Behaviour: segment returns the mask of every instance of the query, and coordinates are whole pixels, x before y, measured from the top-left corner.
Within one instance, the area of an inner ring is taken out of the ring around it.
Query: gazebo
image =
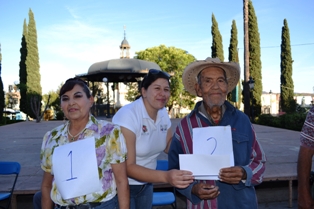
[[[123,83],[125,84],[129,82],[138,82],[139,85],[145,75],[148,73],[149,69],[156,69],[161,70],[159,66],[156,63],[143,60],[135,59],[114,59],[110,60],[99,62],[92,64],[86,74],[81,74],[75,75],[89,82],[92,82],[93,96],[96,96],[94,92],[94,82],[105,82],[107,90],[106,94],[107,94],[106,116],[110,118],[110,112],[109,89],[109,83]],[[104,114],[101,110],[98,115],[99,116]],[[113,84],[112,86],[113,92],[116,90]],[[119,91],[116,99],[119,101]],[[113,93],[113,98],[115,98],[115,93]]]
[[[112,87],[113,93],[115,89],[114,84],[118,83],[123,83],[125,84],[131,82],[138,82],[139,85],[143,78],[147,74],[150,69],[154,69],[161,70],[159,65],[153,62],[142,60],[129,58],[129,52],[130,46],[125,36],[125,30],[124,33],[124,38],[120,46],[121,52],[120,59],[113,59],[105,61],[97,62],[93,64],[89,67],[88,72],[83,74],[78,74],[75,76],[92,83],[93,96],[96,96],[94,90],[94,82],[105,82],[107,89],[107,111],[107,117],[110,117],[109,84],[109,83],[113,83]],[[119,105],[119,92],[118,90],[117,100]],[[115,97],[115,92],[112,96]]]

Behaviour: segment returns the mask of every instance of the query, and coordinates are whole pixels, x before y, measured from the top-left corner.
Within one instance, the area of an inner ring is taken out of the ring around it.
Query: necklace
[[[71,137],[70,140],[73,141],[75,140],[75,138],[85,131],[85,127],[77,134],[74,136],[71,134],[69,130],[70,124],[69,124],[67,128],[67,131],[70,137]]]

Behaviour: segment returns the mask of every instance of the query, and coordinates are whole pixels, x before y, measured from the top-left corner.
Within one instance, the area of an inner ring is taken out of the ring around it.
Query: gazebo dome
[[[84,74],[76,75],[89,81],[93,81],[102,82],[102,80],[105,76],[108,80],[108,82],[134,82],[138,81],[138,79],[143,77],[147,74],[149,69],[156,69],[161,70],[160,66],[153,62],[143,60],[135,59],[113,59],[105,61],[97,62],[91,65],[88,70],[88,74]]]
[[[124,39],[121,43],[122,48],[123,47],[127,47],[126,46],[130,47],[128,42],[125,37]]]

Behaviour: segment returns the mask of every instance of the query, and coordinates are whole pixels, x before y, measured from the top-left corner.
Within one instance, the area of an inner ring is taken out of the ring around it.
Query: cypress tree
[[[249,19],[248,23],[249,37],[249,64],[250,76],[254,79],[255,83],[254,88],[252,92],[251,104],[253,108],[254,114],[254,116],[257,116],[261,114],[261,106],[262,84],[261,64],[260,41],[260,36],[258,28],[257,18],[255,12],[252,1],[250,0],[248,3]]]
[[[225,61],[224,60],[223,48],[222,37],[219,31],[218,24],[215,18],[214,14],[212,14],[212,24],[211,31],[213,40],[212,41],[212,45],[211,50],[212,48],[212,53],[211,57],[213,58],[218,57],[221,61]]]
[[[235,20],[232,21],[231,31],[231,35],[229,49],[229,61],[231,61],[239,63],[238,50],[238,45],[237,32],[237,28]],[[233,89],[233,91],[228,94],[228,100],[234,102],[236,103],[234,104],[237,108],[240,107],[239,102],[239,92],[241,92],[239,87],[240,81],[239,81],[237,86]]]
[[[23,31],[21,44],[20,53],[20,60],[19,67],[20,67],[19,71],[20,83],[19,81],[20,97],[20,110],[26,113],[28,113],[27,110],[28,110],[27,106],[27,93],[26,95],[27,89],[27,74],[26,67],[27,47],[27,40],[26,42],[27,36],[27,26],[26,21],[24,18]]]
[[[5,106],[5,97],[3,88],[3,84],[1,74],[2,60],[1,47],[1,43],[0,46],[0,124],[2,123],[3,119],[3,110]]]
[[[229,49],[229,61],[237,62],[237,63],[239,62],[238,51],[238,41],[237,37],[238,31],[237,33],[237,28],[235,20],[232,21],[231,31],[231,35]]]
[[[40,82],[41,79],[40,72],[39,58],[37,42],[37,34],[36,25],[34,17],[34,15],[31,9],[29,9],[29,15],[28,32],[26,42],[27,40],[27,50],[26,65],[27,79],[26,77],[27,83],[27,95],[28,113],[31,117],[36,118],[36,114],[34,114],[31,108],[31,103],[36,102],[33,100],[35,97],[40,104],[42,98],[41,93],[42,95],[42,90]]]
[[[293,73],[292,64],[293,62],[292,57],[290,41],[290,35],[287,21],[288,20],[284,19],[284,26],[282,27],[281,44],[281,61],[280,65],[281,71],[280,84],[281,82],[280,88],[281,92],[280,97],[280,106],[283,112],[294,112],[295,110],[296,105],[293,96],[294,98],[294,85],[292,77],[292,71]]]

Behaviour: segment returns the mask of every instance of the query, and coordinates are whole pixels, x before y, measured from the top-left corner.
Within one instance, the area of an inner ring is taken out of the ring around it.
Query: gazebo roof
[[[156,69],[161,70],[159,66],[156,63],[148,61],[136,59],[113,59],[105,61],[99,62],[92,64],[88,70],[88,74],[81,74],[75,75],[83,79],[90,81],[102,82],[104,77],[108,78],[108,82],[136,82],[140,78],[144,77],[147,73],[149,69]]]

